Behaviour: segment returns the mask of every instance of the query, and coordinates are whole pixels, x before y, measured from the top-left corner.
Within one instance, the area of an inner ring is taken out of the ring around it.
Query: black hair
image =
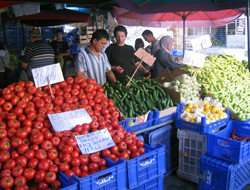
[[[60,29],[59,28],[56,32],[56,34],[60,33],[64,34],[62,30]]]
[[[92,43],[95,38],[97,41],[98,41],[102,39],[103,38],[107,39],[108,40],[109,40],[109,36],[106,30],[102,29],[99,29],[95,31],[92,36],[90,43]]]
[[[135,42],[135,50],[139,49],[140,48],[139,45],[142,44],[143,44],[143,48],[144,47],[144,43],[142,39],[141,38],[137,38]]]
[[[153,35],[152,31],[148,30],[145,30],[142,34],[142,36],[146,35],[144,36],[152,35],[153,37]]]
[[[116,33],[120,31],[120,32],[124,32],[126,37],[127,35],[127,30],[124,26],[120,25],[119,25],[115,27],[114,32],[114,36],[116,36]]]

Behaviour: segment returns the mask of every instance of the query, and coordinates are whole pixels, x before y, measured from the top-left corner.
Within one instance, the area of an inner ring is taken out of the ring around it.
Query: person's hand
[[[178,58],[182,61],[183,61],[183,57]]]
[[[116,66],[115,70],[116,72],[121,74],[122,72],[123,74],[124,70],[122,67],[118,66]]]

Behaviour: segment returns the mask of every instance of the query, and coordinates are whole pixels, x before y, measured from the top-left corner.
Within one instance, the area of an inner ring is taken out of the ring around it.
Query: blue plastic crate
[[[174,119],[176,112],[166,115],[162,117],[159,117],[160,111],[156,111],[158,110],[154,111],[154,115],[153,124],[154,125],[165,122],[169,121],[173,119]]]
[[[183,104],[179,105],[178,103],[177,106],[177,107],[175,119],[175,124],[176,128],[181,128],[191,130],[203,135],[225,126],[226,126],[229,121],[230,117],[229,113],[229,109],[227,107],[226,112],[228,115],[228,117],[211,123],[210,124],[206,124],[206,117],[202,117],[201,122],[201,124],[197,124],[197,123],[190,122],[180,119],[180,111],[183,107]]]
[[[108,168],[104,170],[98,172],[82,178],[79,178],[73,175],[71,178],[78,182],[78,189],[91,190],[115,190],[119,189],[120,190],[127,189],[127,177],[126,162],[124,159],[120,159],[116,162],[113,161],[107,158],[104,158],[106,159]]]
[[[74,180],[71,178],[69,179],[63,172],[59,171],[58,174],[59,179],[62,183],[62,187],[63,186],[60,190],[77,190],[78,188],[78,183]]]
[[[242,141],[233,140],[228,138],[229,137],[235,128],[237,132],[236,135],[239,137],[249,136],[250,134],[250,124],[242,123],[244,122],[234,121],[230,121],[225,129],[222,130],[215,134],[208,134],[207,151],[208,154],[219,158],[227,160],[231,162],[238,163],[244,160],[246,160],[250,158],[250,140],[248,143],[246,140]]]
[[[163,127],[152,131],[146,132],[144,133],[145,141],[148,144],[153,147],[160,143],[161,144],[165,145],[166,161],[166,170],[165,177],[172,173],[171,155],[171,137],[172,127],[171,125],[167,125]]]
[[[148,145],[144,144],[145,154],[127,161],[128,184],[128,188],[131,189],[135,188],[139,186],[148,182],[156,177],[165,173],[166,172],[165,145],[159,144],[155,146],[157,147],[152,147]]]
[[[126,131],[131,132],[135,132],[142,129],[149,127],[153,125],[153,113],[151,110],[148,115],[148,120],[145,122],[138,124],[130,126],[131,119],[132,121],[133,119],[134,118],[129,118],[125,119],[125,120],[122,126],[123,126]]]
[[[199,190],[239,190],[243,189],[246,185],[250,183],[250,160],[244,161],[238,164],[234,164],[205,154],[201,157],[200,162],[200,170],[199,175],[200,173],[199,184]]]
[[[164,175],[161,175],[157,177],[137,187],[130,190],[163,190],[164,188]]]

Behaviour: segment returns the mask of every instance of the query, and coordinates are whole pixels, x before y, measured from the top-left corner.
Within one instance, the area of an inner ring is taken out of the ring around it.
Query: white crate
[[[179,167],[177,171],[178,178],[179,177],[197,183],[199,182],[199,173],[200,159],[202,155],[206,153],[207,149],[207,135],[201,135],[198,133],[189,130],[179,129],[178,128],[177,135],[177,136],[179,140]]]

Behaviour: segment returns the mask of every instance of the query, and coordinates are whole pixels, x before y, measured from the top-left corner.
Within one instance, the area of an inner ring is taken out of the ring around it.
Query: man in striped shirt
[[[31,44],[26,48],[24,57],[23,57],[21,65],[22,68],[27,71],[27,75],[29,79],[29,80],[33,80],[31,69],[37,68],[45,66],[52,64],[54,64],[54,51],[52,47],[48,44],[47,43],[42,41],[42,37],[40,32],[38,29],[34,29],[30,31],[30,38]]]
[[[77,76],[81,77],[85,79],[89,78],[91,79],[95,79],[97,83],[102,85],[106,83],[106,75],[111,82],[115,82],[116,80],[115,76],[112,70],[111,71],[111,66],[105,53],[101,51],[104,49],[109,39],[109,37],[107,31],[103,29],[98,29],[100,30],[95,31],[90,42],[91,44],[87,47],[84,49],[85,48],[81,48],[76,60],[76,68]]]

